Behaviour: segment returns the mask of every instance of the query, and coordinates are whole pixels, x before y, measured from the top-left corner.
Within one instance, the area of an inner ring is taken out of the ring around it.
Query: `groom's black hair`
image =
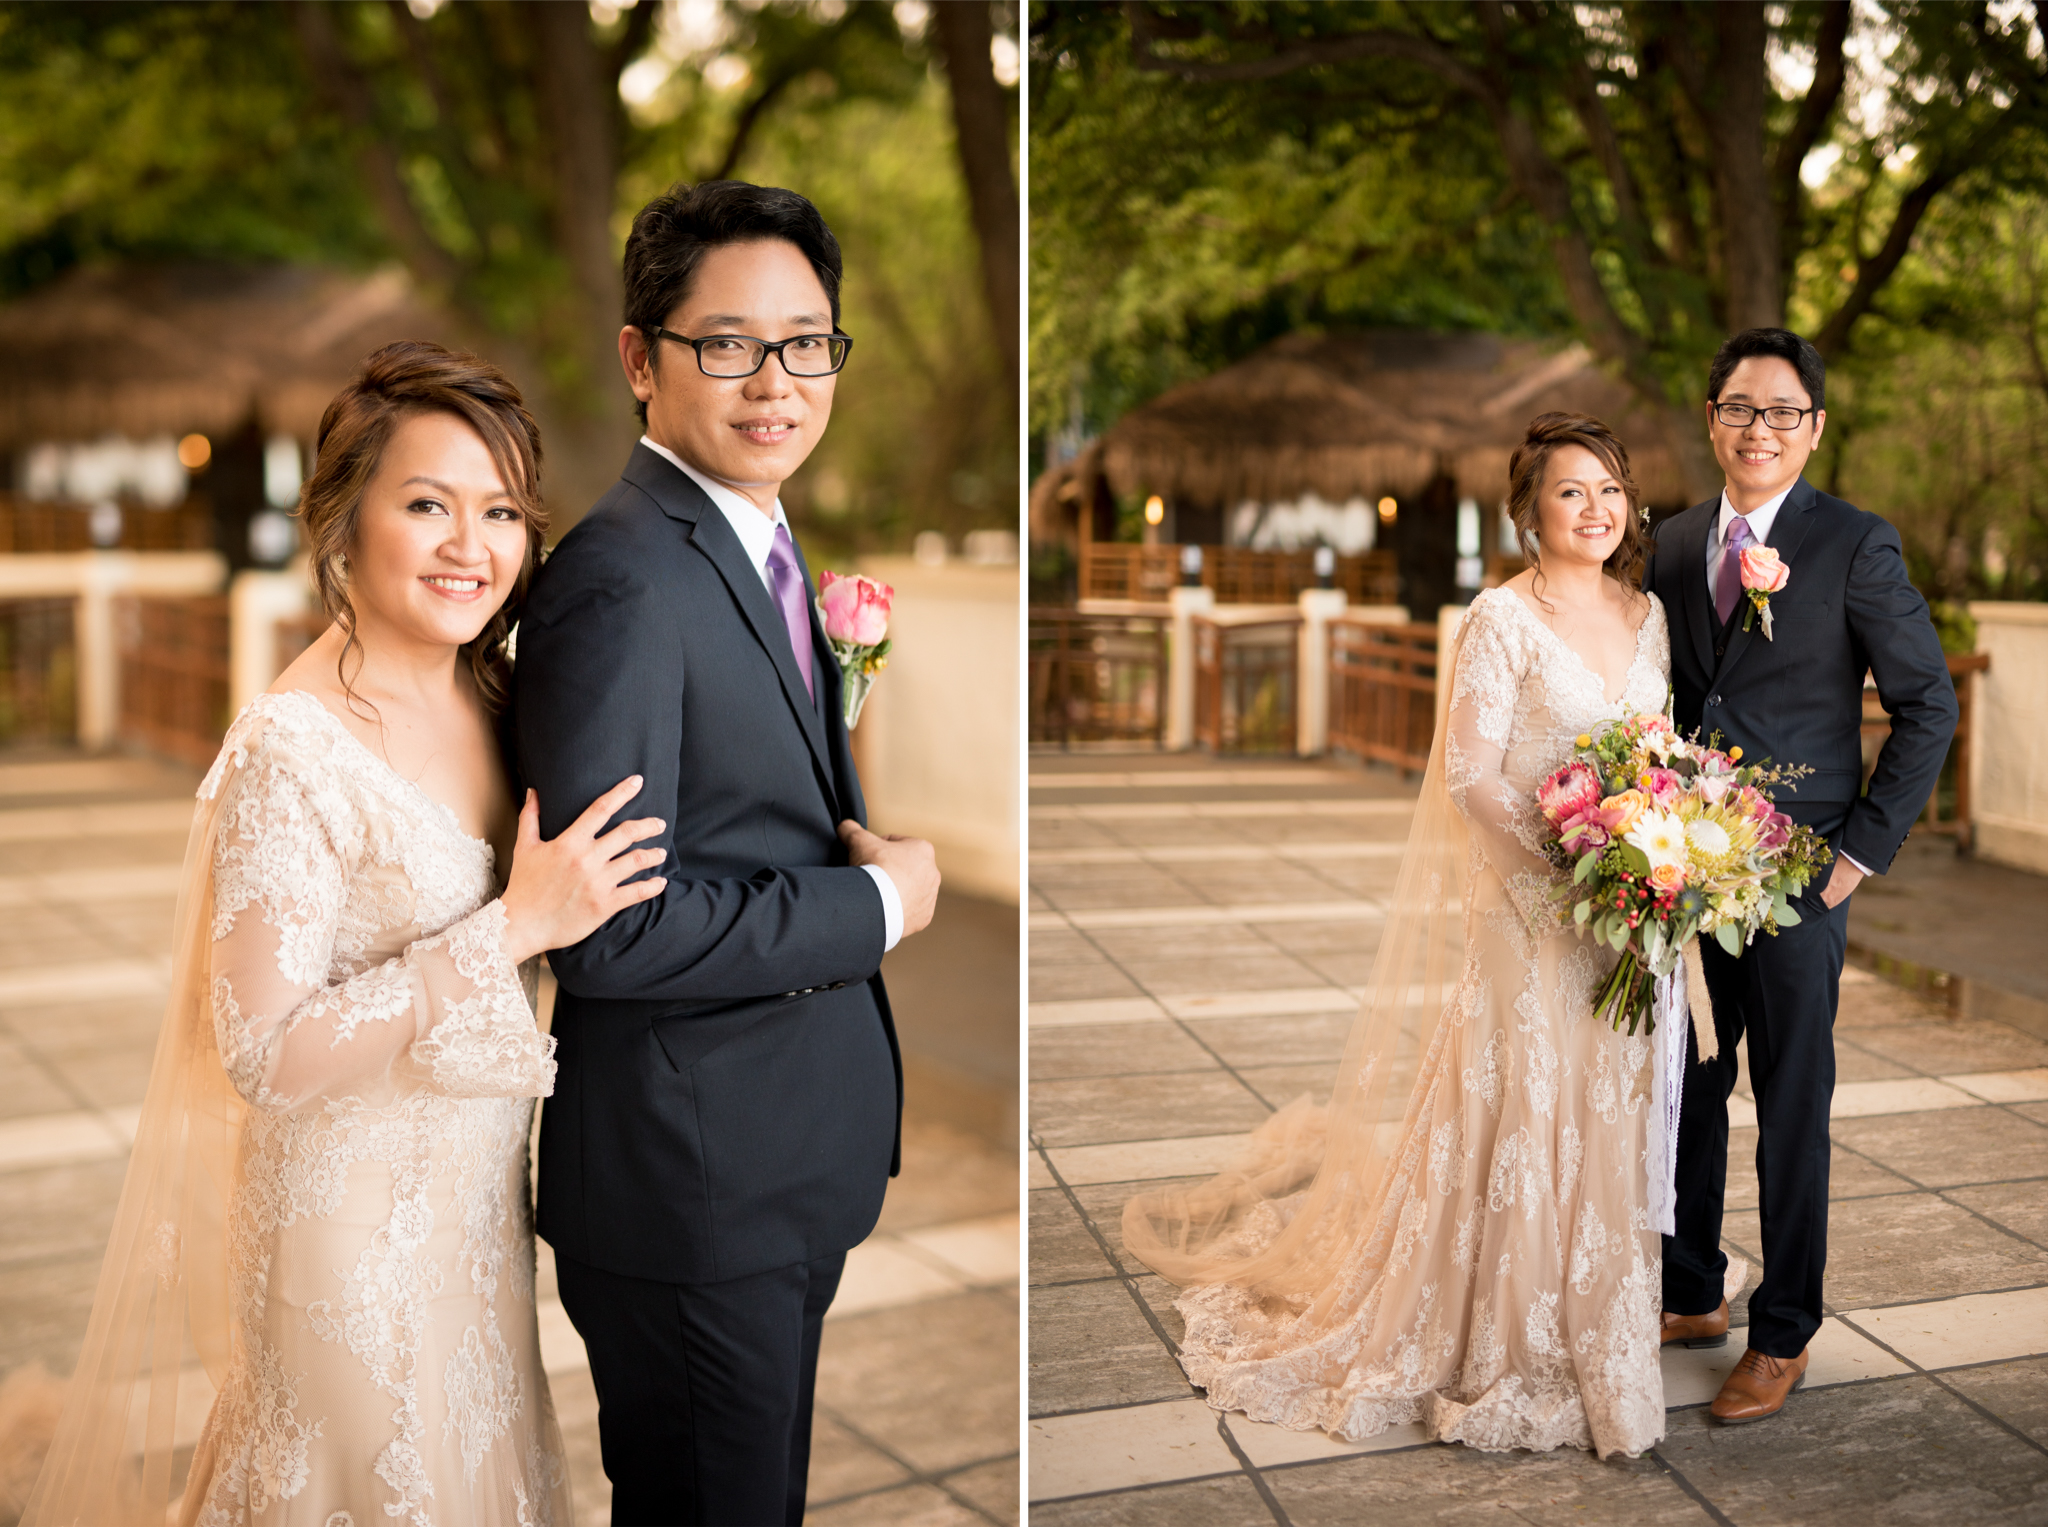
[[[1729,375],[1742,360],[1759,356],[1775,356],[1790,362],[1809,396],[1811,408],[1824,408],[1825,364],[1817,349],[1802,336],[1781,328],[1754,328],[1737,333],[1723,342],[1712,361],[1707,386],[1707,402],[1718,402]]]
[[[782,239],[796,246],[809,261],[826,293],[835,330],[840,318],[841,247],[816,206],[794,191],[723,179],[692,186],[680,182],[642,208],[634,220],[624,252],[624,323],[644,331],[660,326],[686,294],[696,269],[708,252],[721,246],[764,239]],[[642,402],[636,410],[644,426],[648,413]],[[650,366],[656,365],[659,347],[650,347]]]

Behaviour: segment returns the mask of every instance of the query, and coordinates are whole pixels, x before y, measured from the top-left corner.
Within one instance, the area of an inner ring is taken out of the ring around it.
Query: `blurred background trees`
[[[1993,4],[1821,3],[1191,5],[1152,0],[1116,8],[1040,0],[1029,9],[1033,135],[1031,428],[1034,465],[1064,454],[1138,402],[1295,328],[1407,326],[1582,340],[1620,380],[1662,411],[1696,497],[1719,486],[1698,413],[1707,361],[1721,338],[1739,327],[1785,323],[1815,339],[1831,364],[1828,437],[1810,475],[1900,524],[1917,575],[1932,594],[2040,597],[2048,579],[2041,269],[2048,226],[2048,62],[2031,0]]]
[[[565,528],[613,478],[638,430],[613,350],[620,309],[619,257],[634,210],[671,183],[728,176],[796,188],[818,203],[846,250],[843,325],[859,340],[827,438],[785,499],[822,556],[901,547],[916,532],[1016,527],[1016,21],[1007,4],[932,5],[831,0],[593,0],[348,0],[277,6],[196,3],[0,6],[0,300],[96,259],[303,261],[358,267],[399,261],[422,294],[455,317],[469,341],[513,370],[543,420],[556,522]]]

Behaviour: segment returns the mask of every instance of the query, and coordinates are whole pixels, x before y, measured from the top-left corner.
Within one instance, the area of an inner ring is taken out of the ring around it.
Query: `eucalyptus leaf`
[[[1742,951],[1739,930],[1734,923],[1722,923],[1716,930],[1716,939],[1724,950],[1731,956],[1739,956]]]

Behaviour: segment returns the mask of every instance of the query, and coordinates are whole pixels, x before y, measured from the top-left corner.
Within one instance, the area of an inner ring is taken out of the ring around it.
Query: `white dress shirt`
[[[773,601],[775,597],[767,566],[778,526],[789,527],[779,496],[768,514],[739,493],[692,467],[671,451],[643,434],[640,441],[689,476],[706,494],[726,518]],[[876,865],[864,865],[860,867],[872,877],[882,900],[885,920],[885,955],[901,941],[904,917],[900,893],[886,872]]]
[[[1766,543],[1779,511],[1791,491],[1789,487],[1743,517],[1735,510],[1724,487],[1716,524],[1716,533],[1709,541],[1707,549],[1707,578],[1711,604],[1718,591],[1718,573],[1725,551],[1730,526],[1735,518],[1746,518],[1754,544],[1762,545]]]
[[[1718,592],[1718,576],[1732,522],[1739,517],[1724,487],[1716,524],[1716,534],[1708,541],[1706,572],[1711,606]],[[1776,517],[1791,489],[1789,487],[1746,515],[1754,545],[1766,544]],[[1873,872],[1844,852],[1840,856],[1867,877]]]

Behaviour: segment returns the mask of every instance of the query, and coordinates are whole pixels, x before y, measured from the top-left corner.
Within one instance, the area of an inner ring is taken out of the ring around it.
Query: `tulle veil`
[[[229,1082],[216,1045],[210,1006],[213,843],[222,807],[218,765],[197,803],[187,846],[174,923],[171,990],[109,1244],[100,1272],[84,1344],[43,1469],[25,1507],[22,1527],[165,1527],[182,1493],[176,1454],[196,1433],[228,1368],[232,1337],[225,1242],[226,1216],[245,1105]]]
[[[1326,1108],[1303,1096],[1279,1111],[1254,1133],[1244,1157],[1229,1170],[1197,1185],[1144,1191],[1127,1202],[1122,1220],[1126,1248],[1144,1263],[1181,1287],[1233,1283],[1262,1300],[1296,1313],[1285,1338],[1290,1348],[1310,1340],[1335,1313],[1351,1308],[1354,1294],[1337,1274],[1362,1234],[1379,1222],[1396,1150],[1420,1101],[1411,1097],[1424,1055],[1444,1038],[1443,1014],[1461,975],[1468,832],[1448,793],[1445,765],[1445,723],[1463,629],[1437,686],[1434,739],[1375,963]]]

